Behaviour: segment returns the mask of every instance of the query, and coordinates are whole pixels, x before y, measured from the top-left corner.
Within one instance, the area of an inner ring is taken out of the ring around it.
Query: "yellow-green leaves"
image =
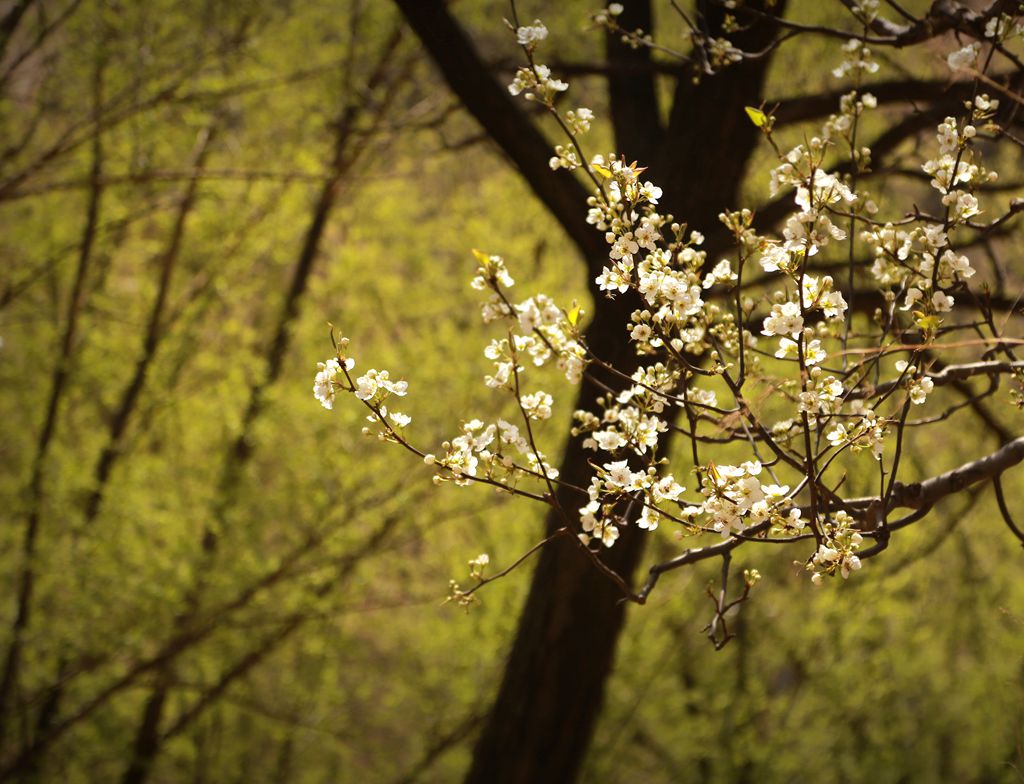
[[[755,126],[759,128],[763,128],[768,125],[769,119],[767,115],[761,110],[750,106],[744,107],[747,115]]]
[[[574,300],[571,308],[567,313],[567,319],[572,326],[577,326],[581,315],[583,311],[578,303]]]
[[[920,311],[914,311],[915,322],[924,334],[926,338],[934,336],[942,322],[941,318],[934,314],[926,314]]]

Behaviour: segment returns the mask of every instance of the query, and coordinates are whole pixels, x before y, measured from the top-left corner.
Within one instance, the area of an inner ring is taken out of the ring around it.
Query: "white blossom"
[[[523,409],[531,419],[541,420],[551,418],[553,399],[551,395],[543,391],[539,391],[531,394],[523,395],[520,399],[520,403]]]
[[[911,381],[909,392],[911,402],[916,405],[921,405],[926,402],[927,397],[934,387],[934,383],[931,378],[924,377]]]
[[[329,410],[333,408],[335,397],[334,385],[338,375],[341,371],[341,366],[337,359],[332,358],[322,363],[318,363],[318,371],[315,377],[313,390],[314,396],[324,408]],[[354,366],[354,361],[347,359],[346,364],[349,370]]]
[[[951,70],[955,72],[968,69],[973,68],[976,63],[977,57],[980,50],[980,43],[974,42],[950,54],[947,58],[947,63]]]
[[[789,301],[773,305],[771,315],[765,319],[761,334],[768,336],[781,335],[790,335],[795,338],[800,334],[803,328],[803,319],[800,311],[800,307],[796,302]]]
[[[545,25],[539,20],[534,20],[533,24],[528,26],[520,26],[516,31],[517,44],[524,46],[534,46],[548,36],[548,31]]]

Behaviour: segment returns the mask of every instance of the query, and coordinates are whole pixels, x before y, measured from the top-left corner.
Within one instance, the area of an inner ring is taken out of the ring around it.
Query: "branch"
[[[867,145],[872,152],[872,159],[879,162],[884,155],[897,148],[904,141],[941,122],[946,113],[944,107],[938,106],[925,111],[911,114],[889,128]],[[766,231],[780,222],[791,212],[794,198],[794,190],[788,190],[756,210],[755,228],[759,231]],[[851,170],[851,165],[848,161],[829,170],[829,174],[845,174]]]
[[[964,380],[980,375],[987,375],[1008,374],[1024,367],[1024,362],[992,361],[988,362],[979,362],[956,365],[949,365],[939,372],[926,374],[936,386],[941,386]],[[864,399],[887,394],[901,383],[898,379],[874,387],[854,391],[846,397],[847,400],[858,399]]]
[[[952,82],[948,79],[938,80],[905,79],[884,81],[864,85],[861,92],[869,92],[877,98],[879,104],[927,102],[932,110],[935,104],[958,109],[962,107],[962,102],[973,97],[974,80]],[[775,127],[816,119],[836,112],[842,96],[850,92],[850,87],[800,96],[785,97],[774,101],[766,101],[765,105],[775,119]],[[1019,83],[1023,77],[1018,71],[992,77],[1011,85]]]
[[[123,456],[123,440],[147,381],[149,371],[165,332],[165,311],[174,272],[177,267],[188,218],[196,202],[199,178],[191,179],[178,205],[172,230],[162,257],[157,293],[150,312],[141,354],[138,359],[131,379],[122,390],[118,406],[110,422],[106,441],[94,470],[94,484],[85,506],[85,524],[90,525],[98,515],[108,481],[118,460]],[[192,166],[201,174],[216,128],[211,125],[201,132]]]
[[[955,469],[918,483],[909,484],[895,483],[889,498],[889,508],[903,507],[924,511],[930,510],[938,501],[980,482],[996,480],[1003,472],[1024,460],[1024,436],[1010,442],[992,454],[964,464]],[[726,555],[746,541],[759,541],[751,538],[769,529],[771,523],[763,523],[745,530],[742,538],[734,537],[717,544],[691,549],[668,561],[653,565],[649,571],[647,580],[637,595],[637,601],[644,603],[663,573],[707,559]],[[880,499],[876,497],[853,499],[846,502],[847,506],[868,513],[880,508]],[[886,542],[880,541],[875,546],[860,553],[861,558],[870,557],[883,549]],[[913,516],[913,522],[926,515]]]
[[[586,200],[589,194],[580,182],[566,172],[552,172],[548,163],[552,154],[551,145],[517,105],[504,87],[495,81],[467,35],[459,26],[448,11],[443,0],[395,0],[397,6],[432,58],[452,91],[519,170],[526,182],[559,223],[587,259],[593,276],[599,274],[608,250],[602,236],[586,223]]]
[[[668,561],[650,566],[647,581],[638,593],[639,600],[642,604],[646,599],[663,573],[703,560],[720,556],[724,556],[740,545],[750,537],[766,530],[770,527],[770,523],[765,522],[744,531],[744,538],[732,538],[714,545],[691,549]]]
[[[917,509],[929,507],[946,497],[979,482],[993,480],[1008,469],[1024,461],[1024,437],[1019,437],[989,455],[964,464],[952,470],[918,483],[906,485],[898,482],[894,486],[890,506]]]
[[[687,74],[688,70],[679,64],[653,60],[649,58],[625,61],[609,62],[599,62],[564,60],[553,56],[548,63],[552,71],[570,77],[578,77],[599,76],[603,77],[622,76],[646,77],[657,74],[678,78]],[[521,64],[520,58],[502,57],[489,62],[492,72],[512,74]]]
[[[1024,532],[1016,523],[1012,517],[1003,492],[1000,477],[997,476],[992,479],[998,507],[1005,523],[1011,531],[1024,547]]]
[[[11,38],[20,22],[22,17],[34,0],[17,0],[4,14],[0,21],[0,58],[2,58],[6,52],[7,46]]]
[[[35,559],[38,533],[43,513],[45,486],[45,471],[58,422],[58,414],[70,381],[79,321],[88,295],[86,283],[93,261],[103,190],[99,182],[102,175],[105,158],[102,135],[98,134],[93,138],[91,171],[92,185],[87,199],[86,214],[72,291],[67,306],[67,315],[44,418],[33,459],[28,490],[29,502],[21,551],[22,563],[15,592],[16,612],[11,628],[9,645],[0,676],[0,748],[9,722],[11,703],[17,690],[24,643],[31,618],[37,566]],[[103,101],[106,63],[102,56],[96,55],[92,87],[92,107],[94,116],[99,114]]]
[[[996,0],[986,12],[980,14],[953,0],[935,0],[925,15],[905,25],[899,25],[880,17],[875,18],[870,25],[871,31],[882,37],[871,40],[873,44],[891,46],[899,48],[919,43],[939,36],[951,30],[966,32],[980,39],[984,39],[984,27],[987,20],[999,12],[1003,0]],[[851,12],[857,5],[857,0],[840,0]]]

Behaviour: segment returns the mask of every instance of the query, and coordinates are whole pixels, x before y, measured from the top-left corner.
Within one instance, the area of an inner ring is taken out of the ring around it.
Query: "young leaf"
[[[572,307],[567,314],[567,318],[570,324],[575,327],[578,323],[582,311],[580,305],[574,301]]]
[[[768,119],[764,112],[754,107],[748,106],[744,108],[747,115],[755,126],[762,129],[767,123]]]

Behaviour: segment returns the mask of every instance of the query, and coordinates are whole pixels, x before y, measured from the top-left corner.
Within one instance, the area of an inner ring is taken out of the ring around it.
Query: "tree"
[[[643,603],[663,572],[719,556],[724,567],[708,635],[719,647],[731,638],[727,620],[758,579],[749,571],[739,592],[729,592],[730,560],[735,549],[764,542],[813,543],[806,565],[814,580],[859,570],[864,560],[885,550],[893,533],[921,519],[941,500],[981,481],[993,481],[1008,528],[1022,538],[1002,494],[999,476],[1024,458],[1024,441],[987,408],[969,380],[1009,378],[1011,404],[1020,404],[1021,365],[996,313],[1019,313],[1019,302],[999,291],[971,289],[975,270],[962,252],[1003,232],[1020,208],[1016,201],[979,223],[977,194],[993,193],[974,138],[1013,142],[1013,114],[999,114],[999,100],[1014,102],[1021,72],[1010,41],[1020,31],[1015,5],[997,0],[980,13],[942,2],[916,17],[897,7],[899,24],[881,17],[877,3],[844,3],[846,23],[811,24],[787,17],[784,3],[698,3],[693,18],[673,3],[693,48],[673,62],[652,57],[650,3],[615,4],[597,18],[607,29],[604,63],[563,65],[566,73],[599,73],[607,82],[608,110],[622,160],[586,159],[575,142],[588,125],[555,101],[565,86],[532,59],[546,29],[512,22],[528,59],[511,91],[529,93],[569,135],[552,160],[549,142],[493,76],[442,2],[395,0],[454,93],[506,154],[576,244],[593,283],[593,315],[585,331],[577,330],[576,311],[549,312],[539,321],[524,316],[538,301],[511,304],[503,260],[481,253],[479,284],[494,291],[490,318],[509,321],[509,337],[493,346],[495,387],[514,392],[525,426],[551,415],[547,403],[520,390],[520,352],[588,368],[575,403],[577,438],[569,439],[557,474],[548,467],[530,431],[518,443],[523,463],[511,463],[491,441],[505,432],[516,446],[520,430],[471,424],[435,458],[439,481],[493,483],[551,506],[529,594],[499,693],[478,740],[468,781],[568,781],[576,777],[600,706],[627,598]],[[965,406],[1000,437],[1002,448],[919,482],[897,480],[912,427],[943,422]],[[849,81],[841,91],[776,99],[763,93],[767,68],[780,48],[807,34],[851,42],[836,75]],[[378,417],[381,438],[410,447],[402,415],[388,419],[384,400],[406,391],[375,371],[355,378],[343,340],[337,358],[321,367],[318,395],[329,405],[337,387],[357,394]],[[874,84],[872,49],[905,50],[949,33],[971,41],[948,57],[957,80],[911,78]],[[890,189],[908,205],[920,171],[901,166],[906,142],[939,125],[939,151],[923,168],[941,199],[932,213],[917,209],[881,222],[865,185],[885,191],[898,176],[911,182]],[[631,586],[646,535],[661,519],[691,534],[720,531],[725,538],[653,565],[642,588]],[[771,200],[752,211],[736,211],[745,170],[762,138],[779,154]],[[671,432],[689,439],[689,470],[695,471],[700,500],[684,501],[674,477],[654,481]],[[831,114],[822,136],[788,152],[776,141],[779,128]],[[796,416],[771,425],[781,411],[744,391],[752,381],[789,398]],[[925,420],[910,417],[935,388],[948,386],[959,396]],[[748,444],[751,461],[729,466],[708,457],[715,444]],[[875,489],[852,471],[849,454],[867,449],[878,473]],[[885,103],[885,126],[865,145],[862,112]],[[453,587],[453,598],[465,604],[486,579],[481,558],[471,563],[474,588]],[[665,113],[659,107],[658,73],[674,78],[672,106]],[[598,189],[588,218],[584,185],[561,168],[586,172]],[[765,465],[796,472],[791,485],[757,479]],[[764,371],[777,358],[796,371],[789,383]],[[631,400],[631,417],[654,418],[647,434],[623,423]],[[701,284],[724,302],[708,315]],[[905,357],[883,378],[883,358],[902,351]],[[757,332],[779,342],[771,351],[754,345]],[[764,286],[772,275],[789,283],[776,294]],[[967,313],[963,322],[947,316],[955,302]],[[993,256],[997,280],[1006,281],[1007,268]],[[717,263],[732,244],[738,261]],[[671,294],[656,280],[679,277]],[[781,242],[769,233],[787,218]],[[537,491],[521,489],[519,479],[541,484]],[[767,295],[771,308],[759,308],[755,297]],[[755,259],[767,275],[751,275]]]
[[[384,501],[402,495],[396,486],[380,498],[357,491],[358,472],[293,509],[298,523],[280,528],[275,520],[273,481],[247,491],[265,433],[260,430],[293,353],[301,306],[326,256],[324,246],[361,162],[402,125],[400,104],[411,59],[395,21],[352,2],[342,16],[350,33],[324,46],[324,62],[292,73],[262,73],[247,64],[263,29],[284,20],[273,10],[239,4],[230,9],[141,6],[130,10],[32,2],[16,4],[4,17],[2,45],[13,53],[3,64],[5,146],[0,167],[0,201],[8,215],[8,241],[28,257],[4,272],[3,309],[13,325],[44,309],[49,282],[56,336],[7,332],[16,350],[56,357],[26,374],[45,391],[39,423],[35,402],[4,397],[8,416],[24,402],[34,439],[14,454],[11,525],[5,527],[5,577],[10,577],[0,673],[0,780],[70,774],[113,760],[123,781],[145,781],[167,746],[196,727],[219,699],[288,646],[357,574],[362,563],[388,545],[399,517]],[[230,155],[223,143],[261,155],[257,134],[274,114],[260,105],[268,92],[304,83],[317,85],[318,114],[304,112],[314,130],[294,127],[297,139],[273,127],[272,151],[310,155],[311,171],[274,169]],[[211,377],[235,387],[236,394],[208,396],[209,409],[182,413],[182,389],[201,382],[212,346],[234,331],[221,349],[246,368],[240,379],[220,369]],[[118,716],[110,748],[73,743],[104,717]],[[255,272],[267,304],[242,315],[246,279]],[[230,631],[290,602],[291,608],[252,635]],[[270,215],[287,224],[280,249],[264,243]],[[361,520],[355,506],[364,501],[380,511],[357,535],[345,527]],[[179,511],[199,526],[159,525],[160,509]],[[182,683],[181,672],[211,668],[198,689]],[[129,328],[121,332],[105,323],[107,311],[122,313]],[[202,502],[187,513],[188,499],[212,477]],[[189,437],[207,445],[182,462]],[[65,290],[64,260],[73,254],[74,266]],[[9,110],[17,102],[34,106],[34,113]],[[218,291],[228,285],[236,291],[227,302]],[[53,241],[50,259],[37,257]],[[291,183],[305,186],[289,199]],[[81,202],[82,220],[70,217]]]

